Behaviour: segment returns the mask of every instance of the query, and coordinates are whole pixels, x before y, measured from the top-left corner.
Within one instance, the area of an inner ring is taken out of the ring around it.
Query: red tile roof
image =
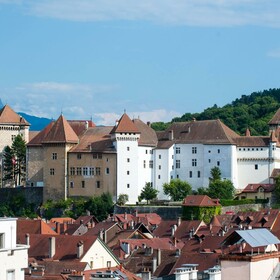
[[[241,193],[241,194],[244,193],[254,193],[259,192],[259,189],[262,188],[264,192],[271,192],[275,189],[275,185],[273,184],[248,184],[245,188]]]
[[[2,124],[6,124],[21,125],[30,126],[30,124],[22,117],[13,110],[9,105],[5,105],[0,111],[0,123]]]
[[[18,219],[17,222],[17,234],[56,234],[56,232],[46,223],[42,220],[34,220]]]
[[[113,129],[111,132],[111,134],[116,133],[141,133],[135,124],[129,117],[125,112],[120,119],[117,124]]]
[[[52,260],[77,260],[77,245],[81,240],[83,243],[83,248],[84,254],[83,253],[82,258],[84,255],[96,241],[98,237],[94,236],[87,236],[83,235],[79,236],[63,235],[48,235],[34,234],[30,234],[30,246],[29,250],[28,255],[38,260],[46,259],[49,258],[49,238],[54,236],[55,240],[55,249],[56,247],[55,254]],[[25,237],[23,234],[18,235],[18,240],[19,244],[26,244]]]
[[[42,143],[78,143],[79,140],[77,135],[72,128],[65,118],[64,118],[62,114],[53,125],[43,140]]]
[[[182,205],[185,206],[194,206],[205,207],[220,206],[220,203],[215,200],[212,199],[206,195],[188,195],[184,200]]]

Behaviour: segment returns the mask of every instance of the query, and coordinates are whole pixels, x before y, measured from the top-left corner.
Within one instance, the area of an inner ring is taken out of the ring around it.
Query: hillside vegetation
[[[268,123],[280,106],[280,89],[271,89],[258,92],[254,92],[249,95],[242,95],[241,98],[237,99],[231,103],[221,107],[215,105],[206,109],[200,113],[186,113],[180,117],[173,118],[171,122],[179,122],[190,121],[194,119],[201,120],[220,119],[225,124],[239,134],[244,135],[247,128],[251,130],[251,135],[268,135]],[[157,122],[152,124],[152,127],[156,130],[163,130],[167,128],[170,123]]]

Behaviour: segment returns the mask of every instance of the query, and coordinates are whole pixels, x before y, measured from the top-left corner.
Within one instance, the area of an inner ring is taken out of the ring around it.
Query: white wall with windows
[[[24,280],[24,268],[28,268],[28,250],[29,246],[25,245],[20,245],[16,244],[16,230],[17,226],[16,222],[17,218],[0,218],[0,261],[1,259],[0,266],[0,279],[5,279]]]
[[[116,149],[117,153],[117,198],[121,194],[127,194],[129,198],[129,203],[136,203],[138,200],[138,196],[141,190],[139,186],[138,187],[139,182],[138,161],[138,141],[141,134],[132,133],[134,134],[126,133],[115,133],[115,140],[114,145]]]

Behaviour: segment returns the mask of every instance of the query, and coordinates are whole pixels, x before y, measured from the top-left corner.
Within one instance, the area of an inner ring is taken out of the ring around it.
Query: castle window
[[[127,150],[128,151],[130,151],[130,147],[128,145]]]
[[[258,170],[258,164],[255,164],[255,170]]]
[[[89,175],[92,176],[94,175],[94,167],[90,167],[89,170]]]
[[[130,162],[130,158],[127,158],[127,162]]]
[[[81,159],[82,157],[82,156],[79,152],[77,155],[77,159]]]
[[[100,188],[101,184],[100,185],[100,181],[96,181],[96,188]]]
[[[153,161],[151,159],[149,162],[149,168],[153,168]]]
[[[180,168],[180,160],[176,160],[176,168]]]
[[[77,175],[82,175],[82,168],[81,167],[77,167]]]
[[[201,174],[199,170],[197,173],[197,177],[200,178]]]
[[[130,171],[127,171],[127,175],[130,175]]]
[[[159,155],[159,159],[161,159],[161,155]]]
[[[146,161],[144,159],[143,164],[143,168],[146,168]]]
[[[218,153],[220,153],[220,149],[218,149]]]
[[[180,154],[180,147],[176,147],[176,154]]]
[[[192,159],[192,166],[197,166],[197,159]]]
[[[75,167],[70,167],[70,175],[75,175]]]
[[[158,179],[162,178],[160,177],[162,176],[158,175]]]
[[[197,147],[192,147],[192,154],[196,154],[197,152]]]
[[[74,182],[72,181],[70,181],[70,188],[73,188],[74,186]]]
[[[101,173],[101,168],[100,167],[96,167],[96,175],[100,175]]]
[[[127,188],[130,188],[130,184],[127,184]]]
[[[217,161],[217,166],[220,166],[220,161]]]
[[[88,168],[87,167],[83,167],[83,176],[87,176],[88,174]]]
[[[84,188],[85,188],[85,181],[81,181],[81,187]]]
[[[107,166],[106,170],[106,174],[109,174],[110,172],[109,168]]]
[[[189,171],[189,177],[192,178],[192,171]]]
[[[50,175],[55,175],[55,169],[54,168],[50,168]]]
[[[161,170],[161,165],[157,166],[159,167],[159,170]]]
[[[57,153],[52,153],[52,158],[53,160],[57,160]]]

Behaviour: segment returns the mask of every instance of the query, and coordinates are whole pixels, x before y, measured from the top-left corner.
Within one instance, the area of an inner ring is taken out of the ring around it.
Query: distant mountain
[[[25,120],[31,124],[30,129],[32,131],[40,131],[48,125],[52,120],[53,119],[44,118],[33,116],[27,114],[22,112],[18,112],[18,114],[22,116]]]

